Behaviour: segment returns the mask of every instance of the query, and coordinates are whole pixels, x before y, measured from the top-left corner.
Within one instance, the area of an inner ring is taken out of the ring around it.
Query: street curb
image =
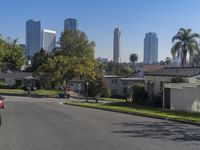
[[[158,119],[169,121],[177,122],[191,125],[200,126],[200,123],[196,122],[187,121],[175,119],[166,117],[154,116],[146,114],[144,114],[133,112],[134,113],[127,112],[116,110],[107,109],[103,108],[99,108],[90,106],[86,106],[75,104],[64,103],[62,104],[73,106],[82,107],[89,108],[93,109],[102,110],[113,112],[121,113],[126,114],[139,116]]]
[[[39,95],[33,94],[29,96],[28,94],[19,94],[5,93],[0,93],[0,95],[9,96],[23,97],[27,97],[36,98],[59,98],[55,96],[54,96],[50,97],[52,96],[44,95]]]

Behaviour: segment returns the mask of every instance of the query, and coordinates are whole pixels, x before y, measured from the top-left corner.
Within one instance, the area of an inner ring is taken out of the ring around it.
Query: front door
[[[164,88],[164,108],[166,109],[170,109],[170,88]]]

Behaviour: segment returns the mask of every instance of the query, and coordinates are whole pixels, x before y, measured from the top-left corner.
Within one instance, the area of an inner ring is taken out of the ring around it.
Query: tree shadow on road
[[[144,121],[146,122],[137,122],[131,123],[125,122],[127,123],[122,123],[114,124],[121,127],[122,127],[123,130],[117,130],[113,131],[113,133],[124,134],[125,136],[134,137],[138,137],[158,139],[168,140],[172,141],[187,142],[198,142],[200,145],[200,127],[187,125],[164,121],[165,122],[150,122]]]

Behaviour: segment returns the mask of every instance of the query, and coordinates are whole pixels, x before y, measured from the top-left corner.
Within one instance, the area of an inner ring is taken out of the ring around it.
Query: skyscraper
[[[41,47],[39,48],[42,48],[48,52],[51,53],[54,48],[56,47],[56,31],[51,30],[43,29],[41,33]]]
[[[40,39],[41,29],[41,25],[40,21],[28,20],[26,23],[26,54],[27,58],[29,56],[33,56],[36,52],[40,50]]]
[[[113,56],[113,62],[120,63],[121,61],[121,32],[120,28],[115,28],[114,31],[114,41]]]
[[[65,29],[70,30],[76,31],[78,28],[78,21],[76,19],[72,18],[69,18],[65,20],[64,23],[64,30],[67,30]]]
[[[154,64],[158,62],[158,38],[156,33],[148,32],[150,33],[146,33],[144,41],[144,64]]]

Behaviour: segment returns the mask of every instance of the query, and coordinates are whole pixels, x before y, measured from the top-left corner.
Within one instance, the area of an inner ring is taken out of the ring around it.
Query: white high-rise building
[[[113,56],[113,62],[120,63],[121,63],[121,32],[120,28],[115,28],[114,31],[114,41]]]
[[[156,33],[150,32],[151,33],[146,33],[144,41],[144,64],[154,64],[158,63],[158,38]]]
[[[51,30],[43,29],[41,33],[41,44],[40,48],[42,48],[48,52],[51,53],[52,51],[56,46],[56,31]]]

